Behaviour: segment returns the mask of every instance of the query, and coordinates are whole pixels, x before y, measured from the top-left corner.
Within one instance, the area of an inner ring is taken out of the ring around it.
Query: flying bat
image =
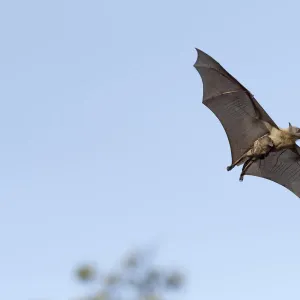
[[[213,58],[197,48],[197,59],[194,66],[199,73],[201,77],[203,85],[203,104],[209,108],[220,121],[226,133],[230,145],[232,162],[227,168],[228,172],[236,166],[243,165],[239,181],[243,181],[244,175],[251,175],[267,179],[283,186],[291,191],[300,198],[300,147],[297,146],[296,142],[300,137],[300,128],[291,125],[290,122],[288,128],[279,128],[250,92],[230,74]]]

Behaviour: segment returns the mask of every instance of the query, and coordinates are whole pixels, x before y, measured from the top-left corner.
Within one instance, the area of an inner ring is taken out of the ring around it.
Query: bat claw
[[[242,182],[243,181],[243,177],[245,176],[241,175],[240,176],[239,181]]]

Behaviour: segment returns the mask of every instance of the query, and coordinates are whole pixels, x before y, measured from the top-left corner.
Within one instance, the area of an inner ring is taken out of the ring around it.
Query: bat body
[[[200,74],[203,84],[203,103],[214,113],[221,123],[227,135],[229,142],[231,151],[232,161],[231,165],[227,167],[228,171],[232,170],[235,166],[243,164],[240,181],[243,180],[244,175],[249,175],[261,177],[275,182],[285,187],[300,197],[300,148],[296,145],[296,140],[300,139],[300,128],[290,125],[285,129],[279,128],[276,124],[260,105],[251,93],[229,73],[216,61],[210,56],[196,48],[198,56],[194,66]]]

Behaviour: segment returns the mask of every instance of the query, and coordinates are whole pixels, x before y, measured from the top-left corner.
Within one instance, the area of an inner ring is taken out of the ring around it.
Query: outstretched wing
[[[268,156],[261,160],[258,160],[253,163],[246,172],[245,175],[250,175],[264,178],[275,182],[285,187],[291,191],[300,198],[300,157],[299,153],[300,148],[296,145],[296,149],[286,149],[275,152],[270,152]]]
[[[260,137],[268,133],[268,131],[262,121],[263,120],[277,128],[277,126],[255,99],[247,89],[243,86],[218,63],[210,56],[198,49],[196,49],[198,53],[198,57],[194,66],[201,76],[203,84],[203,102],[218,118],[225,130],[230,144],[232,160],[233,163],[238,159],[248,150],[252,147],[254,142]]]

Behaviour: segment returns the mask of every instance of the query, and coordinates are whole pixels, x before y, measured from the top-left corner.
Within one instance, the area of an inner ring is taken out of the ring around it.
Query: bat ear
[[[289,123],[289,131],[292,132],[293,126],[292,127],[291,123]]]

